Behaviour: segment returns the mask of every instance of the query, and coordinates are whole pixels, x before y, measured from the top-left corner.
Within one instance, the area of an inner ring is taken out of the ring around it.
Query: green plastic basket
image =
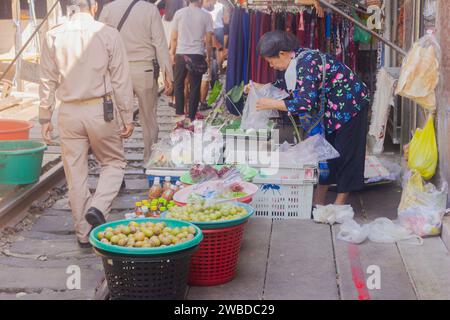
[[[245,208],[247,212],[247,215],[238,219],[232,220],[221,221],[207,222],[190,222],[190,223],[195,225],[201,229],[204,230],[209,230],[216,229],[227,228],[239,225],[243,223],[249,219],[254,213],[254,208],[251,206],[247,204],[239,202],[231,202],[231,204]],[[166,217],[166,216],[168,212],[167,211],[162,214],[162,217]],[[180,221],[178,220],[172,220],[175,221]],[[170,218],[166,219],[170,220]]]
[[[37,141],[25,140],[11,140],[9,141],[0,141],[0,184],[17,185],[29,184],[34,183],[39,180],[42,165],[44,150],[48,149],[45,144]]]
[[[90,243],[96,248],[105,251],[117,254],[136,255],[160,255],[185,250],[197,246],[202,241],[203,237],[201,229],[193,224],[188,222],[161,218],[141,218],[139,219],[125,220],[120,220],[104,224],[94,228],[90,234]],[[114,228],[120,225],[127,225],[132,221],[139,223],[153,222],[151,223],[165,222],[168,227],[172,228],[179,227],[179,228],[192,226],[196,229],[196,233],[193,239],[183,243],[164,247],[146,248],[138,248],[124,247],[103,243],[96,238],[96,235],[109,227]]]

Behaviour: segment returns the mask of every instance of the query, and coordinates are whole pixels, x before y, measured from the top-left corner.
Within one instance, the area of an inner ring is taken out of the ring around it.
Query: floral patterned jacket
[[[326,93],[326,103],[323,122],[326,130],[329,134],[340,128],[347,122],[358,114],[363,108],[367,108],[370,100],[367,87],[350,68],[330,55],[326,54],[326,77],[325,81]],[[317,50],[306,54],[303,58],[298,60],[297,65],[297,81],[295,90],[288,92],[284,78],[277,80],[273,85],[290,93],[290,97],[285,99],[285,103],[289,112],[294,115],[302,115],[306,112],[309,112],[320,109],[320,95],[322,88],[322,84],[323,68],[321,55]],[[300,48],[296,52],[296,57],[302,52],[309,49]]]

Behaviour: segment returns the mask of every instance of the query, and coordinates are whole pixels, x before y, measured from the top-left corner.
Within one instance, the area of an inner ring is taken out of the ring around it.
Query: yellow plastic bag
[[[430,116],[424,129],[417,129],[409,146],[408,168],[418,171],[424,179],[428,180],[432,178],[435,174],[438,161],[438,151],[437,147],[433,116]]]

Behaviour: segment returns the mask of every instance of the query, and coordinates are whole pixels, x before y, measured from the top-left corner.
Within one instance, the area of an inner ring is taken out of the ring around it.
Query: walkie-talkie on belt
[[[106,85],[105,76],[104,79],[105,94],[103,97],[103,104],[104,118],[105,122],[111,122],[113,119],[114,121],[114,107],[111,95],[106,93]]]

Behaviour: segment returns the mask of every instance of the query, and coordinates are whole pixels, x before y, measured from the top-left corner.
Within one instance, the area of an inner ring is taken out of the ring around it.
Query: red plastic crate
[[[188,282],[190,285],[201,286],[211,286],[223,284],[231,281],[234,277],[237,269],[237,265],[246,222],[239,225],[227,228],[206,230],[202,230],[204,237],[196,253],[192,256],[190,266],[190,272]]]

